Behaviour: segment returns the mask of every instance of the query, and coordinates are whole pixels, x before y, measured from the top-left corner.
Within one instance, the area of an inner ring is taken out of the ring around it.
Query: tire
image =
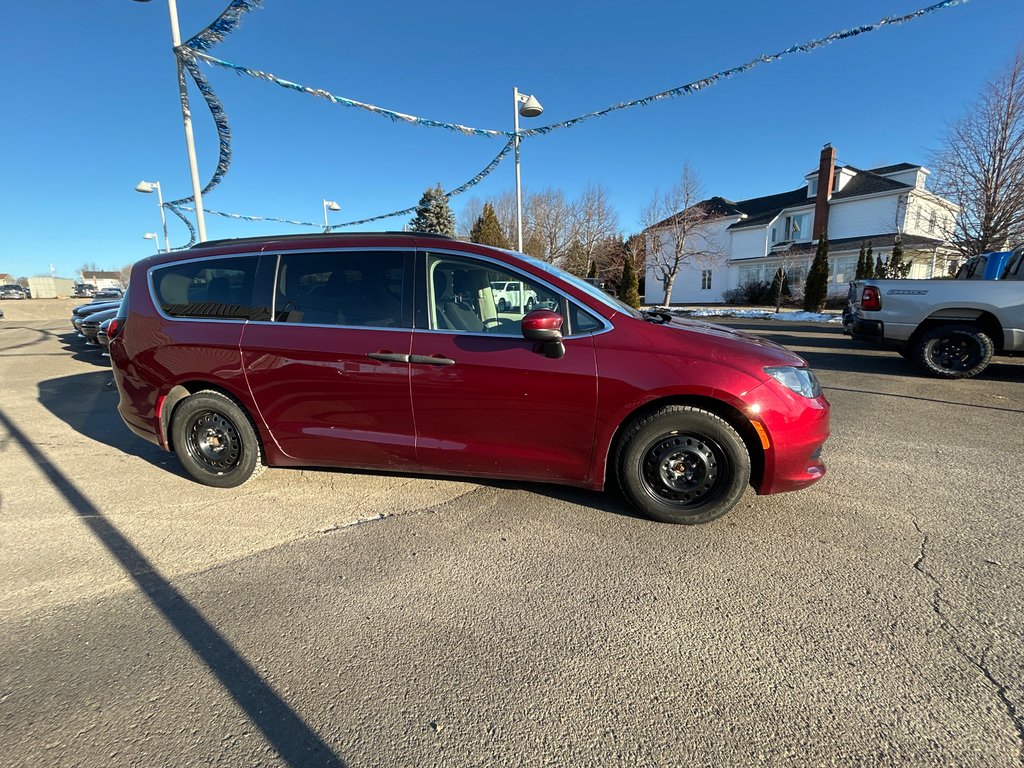
[[[527,300],[525,309],[527,313],[533,311],[535,304],[534,300],[532,297]]]
[[[254,428],[247,414],[235,401],[217,391],[203,390],[187,397],[178,404],[172,416],[170,430],[174,449],[185,471],[200,483],[210,486],[224,488],[236,487],[258,476],[266,468],[262,462],[262,451]]]
[[[620,485],[626,497],[637,510],[656,520],[669,523],[696,524],[709,522],[727,513],[741,498],[750,480],[750,457],[746,445],[733,427],[716,414],[691,406],[667,406],[634,422],[623,434],[616,451],[616,464]]]
[[[509,308],[507,301],[503,298],[500,298],[498,304],[498,312],[506,312]]]
[[[913,351],[913,360],[931,375],[942,378],[955,379],[974,377],[987,367],[994,352],[993,340],[977,326],[966,324],[948,324],[935,327],[925,332],[915,343]]]

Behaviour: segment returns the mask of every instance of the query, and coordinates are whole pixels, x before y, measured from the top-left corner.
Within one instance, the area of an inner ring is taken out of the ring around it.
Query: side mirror
[[[524,316],[521,322],[521,334],[528,340],[544,343],[545,347],[544,351],[547,358],[558,359],[564,356],[565,349],[563,344],[561,330],[564,320],[562,316],[555,312],[541,309],[532,311]]]

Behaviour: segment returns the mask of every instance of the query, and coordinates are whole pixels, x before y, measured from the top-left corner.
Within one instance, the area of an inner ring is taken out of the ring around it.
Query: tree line
[[[523,203],[523,253],[555,265],[578,277],[595,279],[628,303],[639,307],[646,264],[643,233],[625,235],[619,231],[617,214],[610,203],[607,190],[599,185],[590,185],[577,198],[570,198],[560,189],[550,188],[526,196]],[[515,197],[511,192],[486,199],[471,198],[456,218],[439,184],[424,193],[408,226],[410,230],[431,232],[499,248],[514,248],[517,239]]]

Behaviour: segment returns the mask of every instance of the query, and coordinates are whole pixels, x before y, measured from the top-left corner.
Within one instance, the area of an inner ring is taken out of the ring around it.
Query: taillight
[[[860,304],[861,309],[867,311],[881,311],[881,306],[880,295],[877,287],[871,286],[864,286]]]
[[[108,340],[113,340],[118,334],[122,328],[124,323],[124,318],[113,318],[108,322],[107,332]]]

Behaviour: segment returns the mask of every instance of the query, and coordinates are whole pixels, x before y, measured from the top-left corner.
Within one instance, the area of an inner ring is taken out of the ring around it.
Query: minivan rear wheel
[[[617,452],[617,465],[620,484],[626,497],[639,511],[661,522],[691,524],[705,523],[722,516],[737,503],[747,487],[750,477],[750,458],[745,443],[733,427],[716,414],[696,407],[674,405],[665,407],[634,422],[624,433]]]
[[[204,389],[187,397],[178,404],[174,411],[171,422],[171,435],[175,451],[185,471],[199,482],[210,486],[226,488],[238,486],[259,475],[264,469],[259,441],[247,415],[237,403],[222,393]]]

